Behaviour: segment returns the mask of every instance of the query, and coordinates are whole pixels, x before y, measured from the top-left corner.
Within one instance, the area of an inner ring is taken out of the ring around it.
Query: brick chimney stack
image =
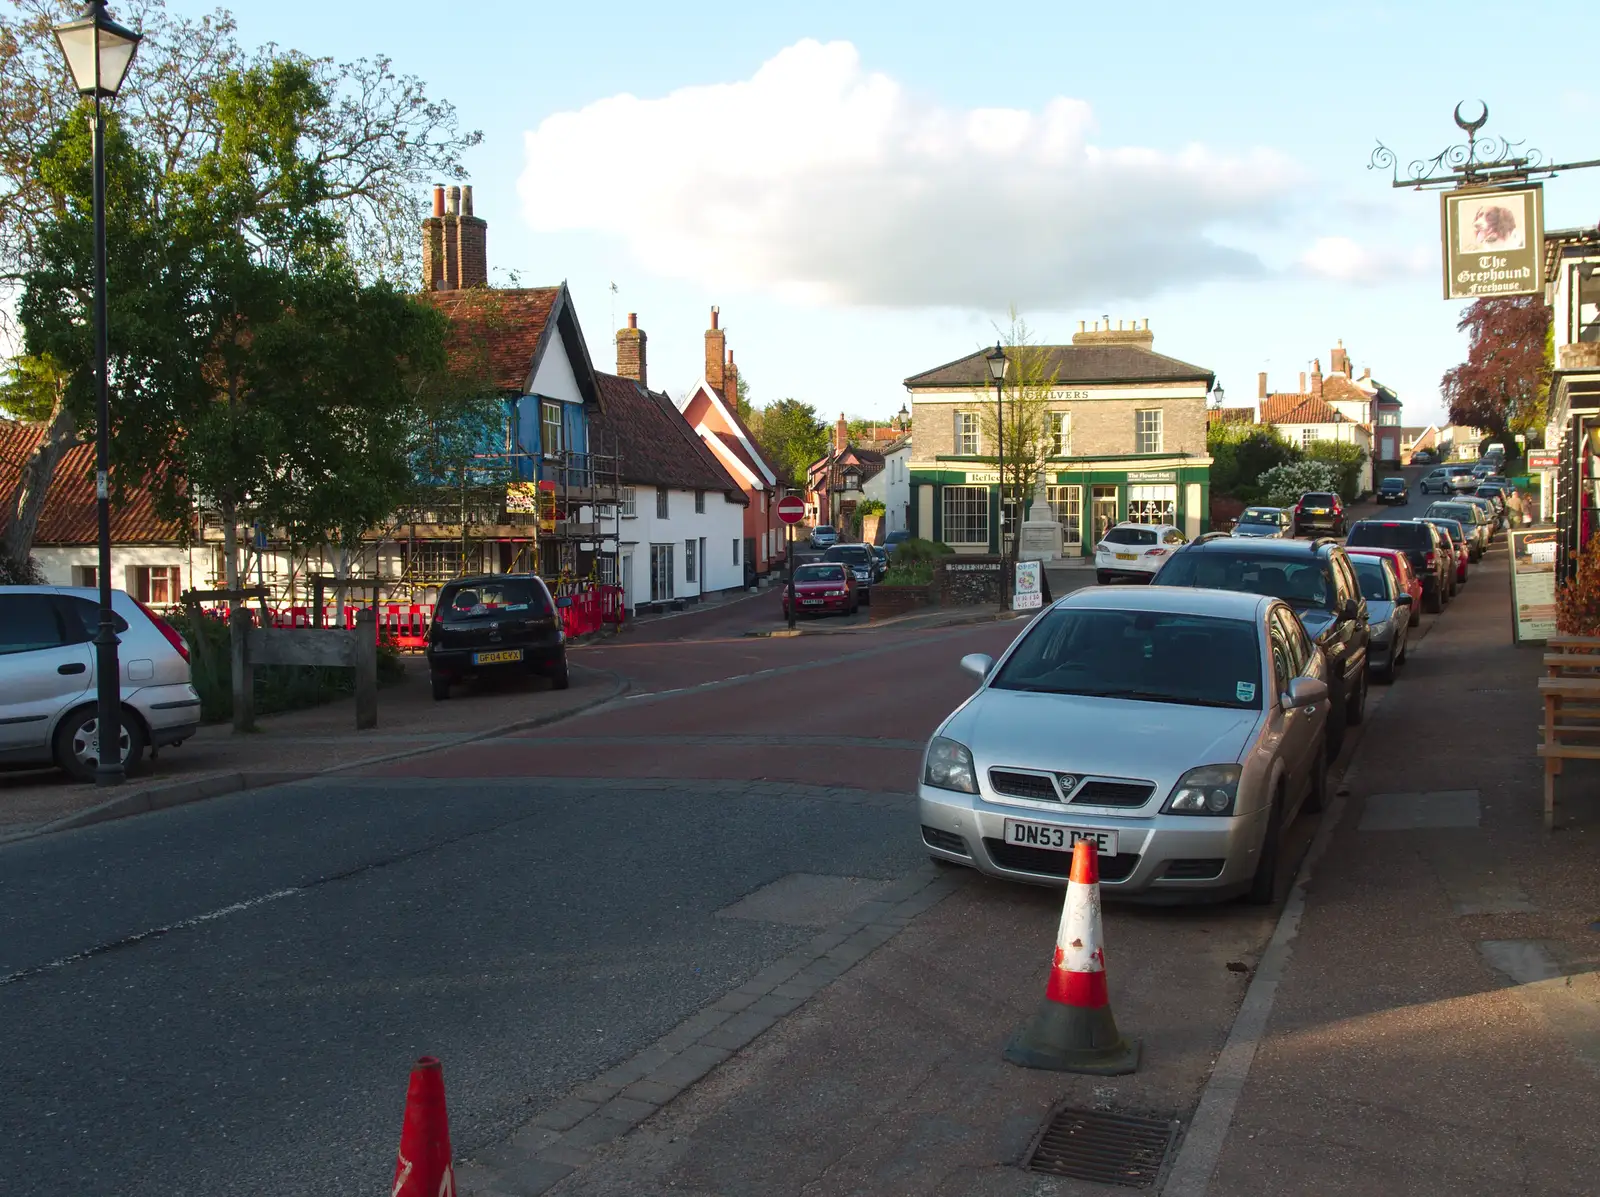
[[[705,334],[705,373],[707,384],[727,401],[730,397],[724,389],[725,380],[726,336],[719,324],[719,309],[713,305],[710,316],[710,328]],[[738,397],[734,394],[730,400],[736,403]]]
[[[738,390],[738,372],[734,362],[734,355],[730,349],[727,353],[724,371],[726,391],[726,397],[729,403],[737,407],[739,401]]]
[[[638,328],[637,313],[628,313],[626,327],[616,333],[616,373],[621,377],[630,379],[647,388],[646,334]]]
[[[1306,373],[1302,371],[1299,376],[1299,389],[1298,393],[1303,395],[1307,393],[1306,385],[1307,381]]]
[[[1330,358],[1330,369],[1332,373],[1342,374],[1348,378],[1352,376],[1352,371],[1349,357],[1340,338],[1336,348],[1332,350]]]
[[[1268,376],[1267,372],[1263,371],[1258,373],[1258,398],[1265,400],[1268,396]]]
[[[473,216],[472,186],[434,187],[433,214],[423,223],[423,282],[425,289],[438,291],[487,286],[486,221]]]
[[[1318,398],[1322,395],[1324,377],[1321,368],[1320,359],[1314,359],[1311,380],[1311,393]]]
[[[848,423],[845,415],[841,413],[836,424],[834,438],[834,445],[836,453],[843,453],[849,446],[849,438]]]

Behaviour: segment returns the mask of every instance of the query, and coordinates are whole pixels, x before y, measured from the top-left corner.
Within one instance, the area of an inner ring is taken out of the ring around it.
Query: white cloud
[[[1268,150],[1226,156],[1195,144],[1175,153],[1093,144],[1091,108],[1081,100],[1057,97],[1039,110],[941,108],[882,74],[865,71],[851,43],[804,41],[784,49],[746,81],[686,88],[653,100],[621,94],[547,119],[525,137],[526,165],[519,187],[527,220],[539,231],[591,231],[622,238],[646,269],[704,284],[754,288],[805,301],[910,307],[1059,308],[1110,299],[1138,298],[1203,280],[1268,274],[1258,255],[1221,238],[1276,221],[1301,180],[1293,165]]]
[[[1437,260],[1428,249],[1416,248],[1404,250],[1387,247],[1370,247],[1342,235],[1319,237],[1300,258],[1298,264],[1300,272],[1320,278],[1345,283],[1376,285],[1400,278],[1415,277],[1437,268]]]

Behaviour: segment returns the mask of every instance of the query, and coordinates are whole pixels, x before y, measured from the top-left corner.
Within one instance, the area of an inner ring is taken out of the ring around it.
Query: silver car
[[[1232,537],[1249,538],[1270,538],[1293,539],[1293,517],[1291,512],[1282,508],[1254,506],[1245,509],[1232,530]]]
[[[1290,606],[1276,598],[1218,590],[1154,587],[1079,590],[1038,617],[997,662],[979,653],[963,658],[961,666],[981,678],[979,689],[940,725],[926,749],[919,789],[921,836],[930,856],[999,877],[1047,885],[1065,884],[1074,843],[1087,839],[1097,846],[1104,892],[1153,900],[1216,899],[1243,893],[1262,903],[1276,900],[1284,834],[1301,808],[1320,809],[1327,789],[1324,744],[1329,697],[1325,662]]]
[[[82,781],[92,779],[98,763],[98,734],[95,636],[99,625],[98,591],[89,588],[14,586],[0,588],[0,763],[21,766],[57,765]],[[191,683],[187,643],[170,625],[123,591],[113,591],[122,697],[122,755],[126,767],[135,768],[146,747],[175,746],[194,734],[199,725],[201,699]]]
[[[1350,556],[1368,611],[1369,642],[1367,660],[1368,675],[1381,682],[1393,682],[1399,665],[1406,661],[1413,596],[1403,590],[1389,560],[1353,551]]]
[[[1490,530],[1487,518],[1479,505],[1468,503],[1463,498],[1451,501],[1431,503],[1424,513],[1424,519],[1440,518],[1454,520],[1462,524],[1469,538],[1469,556],[1472,561],[1478,561],[1490,546]]]

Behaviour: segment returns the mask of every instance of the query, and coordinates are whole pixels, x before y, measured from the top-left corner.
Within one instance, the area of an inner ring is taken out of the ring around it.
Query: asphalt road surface
[[[497,1140],[571,1088],[629,1055],[816,933],[816,927],[717,914],[753,891],[796,872],[887,883],[923,866],[909,799],[924,737],[967,689],[954,663],[966,651],[1000,651],[1019,624],[762,641],[738,633],[773,616],[773,595],[651,626],[632,638],[583,652],[584,662],[635,676],[635,694],[608,709],[537,732],[429,755],[363,775],[247,793],[0,848],[0,1016],[12,1041],[0,1101],[0,1173],[39,1195],[382,1193],[392,1170],[409,1061],[428,1052],[443,1057],[458,1156]]]

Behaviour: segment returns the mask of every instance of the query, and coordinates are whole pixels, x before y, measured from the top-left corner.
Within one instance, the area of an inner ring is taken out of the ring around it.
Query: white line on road
[[[0,976],[0,987],[35,976],[58,970],[101,954],[204,924],[300,893],[301,888],[290,888],[269,893],[166,925],[148,930],[4,976]]]

